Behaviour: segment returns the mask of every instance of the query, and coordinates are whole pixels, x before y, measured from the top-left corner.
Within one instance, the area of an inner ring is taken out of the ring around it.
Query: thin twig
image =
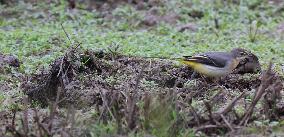
[[[16,113],[18,112],[16,110],[12,110],[13,114],[12,121],[12,125],[10,126],[15,127]]]
[[[115,118],[110,108],[108,107],[111,106],[112,106],[114,101],[116,98],[117,97],[113,94],[115,89],[115,85],[117,80],[116,76],[117,74],[117,70],[121,69],[119,67],[117,68],[112,70],[111,75],[113,75],[115,79],[114,80],[112,83],[110,91],[111,95],[112,95],[111,98],[110,102],[108,102],[105,96],[105,94],[100,92],[101,97],[103,101],[103,108],[99,117],[98,122],[100,122],[104,115],[106,110],[108,110],[108,111],[112,118],[113,119]],[[114,57],[112,55],[112,59],[115,61]]]
[[[39,127],[44,130],[47,135],[50,136],[51,136],[51,131],[46,127],[47,126],[42,123],[39,123]]]
[[[62,73],[63,67],[63,62],[65,57],[64,55],[61,59],[60,66],[57,76],[58,78],[60,74],[63,74],[65,73]]]
[[[211,97],[209,101],[211,105],[212,104],[213,105],[214,104],[219,100],[218,97],[223,93],[225,92],[223,90],[219,90],[218,93],[216,93],[212,98]]]
[[[192,105],[190,104],[189,103],[190,110],[193,115],[194,119],[196,122],[199,127],[200,125],[200,117],[199,116]]]
[[[216,124],[216,123],[213,117],[212,111],[212,107],[209,103],[208,101],[203,101],[204,104],[209,114],[208,116],[210,121],[212,124]]]
[[[198,93],[197,89],[196,91],[192,91],[188,94],[186,95],[185,102],[188,102],[190,105],[192,102],[192,98]]]
[[[234,128],[232,126],[227,120],[223,114],[220,114],[221,117],[225,123],[229,128],[231,131],[234,131]]]
[[[25,135],[20,132],[19,131],[15,129],[15,127],[10,126],[12,125],[7,125],[9,126],[6,126],[6,130],[11,133],[14,137],[25,137]]]
[[[103,109],[98,119],[99,124],[104,115],[106,110],[108,110],[112,118],[114,118],[114,116],[111,111],[108,104],[113,104],[112,103],[113,100],[112,99],[110,103],[108,103],[108,102],[106,98],[105,94],[100,92],[101,98],[102,96],[103,104]]]
[[[225,108],[218,112],[216,113],[224,115],[231,111],[233,107],[234,107],[236,102],[245,96],[249,94],[246,94],[246,92],[242,92],[238,97],[236,97],[228,104],[227,105]]]
[[[236,121],[239,121],[240,120],[240,116],[238,114],[235,109],[232,109],[232,111],[236,118]]]
[[[70,43],[72,43],[70,38],[65,29],[62,23],[61,22],[61,26],[64,32]]]
[[[272,70],[272,63],[271,60],[268,68],[268,69],[263,75],[261,80],[261,84],[258,89],[255,93],[255,95],[252,102],[247,111],[244,115],[240,123],[239,122],[239,126],[242,125],[246,125],[251,116],[256,105],[263,95],[264,95],[267,88],[271,83],[272,78],[273,78],[272,72],[271,68]]]
[[[197,132],[203,130],[214,128],[224,128],[224,126],[220,125],[206,125],[196,128],[195,132]]]
[[[42,131],[43,128],[42,127],[40,122],[40,118],[38,114],[37,109],[33,109],[35,114],[35,115],[34,119],[38,127],[38,129],[40,137],[43,137],[44,135]]]
[[[48,125],[49,125],[48,128],[49,132],[53,131],[52,130],[53,123],[56,111],[56,107],[57,108],[60,97],[61,92],[60,87],[57,92],[56,98],[55,102],[51,105],[50,116],[49,114],[50,121]]]
[[[127,109],[128,114],[129,114],[127,119],[128,127],[131,129],[133,129],[135,125],[134,125],[136,120],[135,116],[135,112],[137,108],[138,97],[139,95],[138,90],[139,84],[142,78],[143,78],[143,74],[144,70],[146,67],[146,62],[142,67],[138,75],[137,76],[135,83],[135,86],[133,90],[133,95],[131,96],[129,92],[131,91],[128,92],[128,98],[130,103],[127,104],[128,111]]]
[[[27,108],[28,106],[28,102],[27,97],[24,97],[23,101],[25,109],[24,110],[22,120],[22,124],[25,136],[28,136],[29,129],[28,118],[28,112]]]

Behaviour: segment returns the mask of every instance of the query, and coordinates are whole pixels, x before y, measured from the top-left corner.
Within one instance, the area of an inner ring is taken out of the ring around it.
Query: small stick
[[[38,127],[38,130],[40,137],[43,137],[42,128],[40,124],[40,120],[39,116],[37,112],[37,109],[33,109],[33,110],[35,114],[35,115],[34,119]]]
[[[246,125],[248,121],[253,113],[253,111],[256,105],[261,98],[266,92],[267,87],[271,84],[271,81],[273,77],[272,72],[272,64],[271,60],[268,68],[268,69],[263,75],[261,80],[261,84],[258,89],[255,93],[255,95],[253,99],[253,101],[249,107],[249,108],[245,114],[244,115],[240,123],[239,122],[239,126],[244,125]]]
[[[196,132],[207,129],[214,128],[222,128],[225,126],[219,125],[203,125],[205,126],[198,127],[195,132]]]
[[[189,103],[190,110],[194,117],[194,119],[199,127],[200,124],[200,117],[199,116],[192,105],[190,104]]]
[[[246,92],[242,92],[242,94],[237,97],[236,97],[222,110],[216,113],[218,113],[224,115],[228,113],[230,110],[231,112],[231,110],[235,105],[236,102],[242,98],[247,95]]]
[[[210,122],[216,124],[216,122],[213,117],[212,112],[212,107],[209,103],[208,101],[203,101],[204,104],[209,114],[208,116],[210,120]]]
[[[221,117],[225,123],[230,129],[232,131],[234,131],[234,128],[232,126],[227,120],[223,114],[220,114]]]
[[[65,29],[63,26],[62,22],[61,25],[61,26],[64,32],[70,43],[72,43],[70,38]]]

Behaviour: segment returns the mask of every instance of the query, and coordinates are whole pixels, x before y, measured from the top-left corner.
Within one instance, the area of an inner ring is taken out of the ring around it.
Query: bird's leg
[[[215,78],[214,79],[213,77],[212,82],[218,86],[221,86],[219,83],[221,79],[222,78],[217,77]]]
[[[201,75],[202,80],[205,82],[206,86],[208,86],[208,84],[205,78],[205,76]]]
[[[195,77],[197,73],[196,71],[193,71],[192,76],[191,74],[190,80],[193,80]]]
[[[192,80],[196,77],[197,73],[198,72],[194,71],[193,72],[191,75],[190,79],[188,80]],[[205,76],[201,75],[200,76],[202,79],[206,84],[207,86],[208,84],[206,81]]]
[[[228,76],[224,76],[222,77],[216,78],[218,81],[217,80],[215,84],[223,90],[227,91],[227,89],[225,85],[223,85],[227,82],[224,82],[224,84],[222,84],[223,82],[220,83],[220,81],[225,81],[227,77]]]

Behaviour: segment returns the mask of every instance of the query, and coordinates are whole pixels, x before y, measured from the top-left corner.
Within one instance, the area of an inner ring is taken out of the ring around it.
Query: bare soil
[[[264,73],[262,77],[256,74],[232,74],[214,83],[209,79],[198,76],[193,80],[189,80],[193,72],[190,68],[183,66],[171,61],[159,59],[147,59],[140,57],[132,57],[121,55],[115,51],[81,51],[76,48],[72,48],[64,56],[57,59],[50,65],[50,69],[41,71],[41,73],[30,76],[22,83],[23,92],[28,95],[30,100],[37,101],[43,107],[47,106],[53,102],[62,108],[68,108],[71,106],[79,110],[95,107],[101,116],[97,118],[105,122],[113,118],[108,112],[106,107],[112,108],[111,111],[118,122],[126,118],[126,126],[131,130],[140,130],[136,128],[142,125],[138,119],[140,116],[149,117],[146,113],[139,113],[147,110],[138,107],[136,103],[141,102],[146,103],[157,95],[163,100],[173,101],[172,98],[175,98],[178,112],[188,112],[191,118],[187,119],[178,119],[173,126],[179,123],[184,127],[189,128],[193,128],[197,131],[202,131],[209,135],[219,134],[225,132],[232,133],[238,125],[244,125],[258,119],[261,114],[265,114],[272,119],[279,119],[283,113],[281,102],[281,94],[283,78],[278,77],[275,73]],[[254,108],[259,99],[255,97],[252,102],[247,102],[244,97],[253,96],[262,96],[265,91],[269,92],[265,95],[266,104],[264,108]],[[245,112],[242,117],[235,113],[234,107],[243,107],[248,110],[253,109],[260,115],[251,117],[251,111]],[[200,104],[196,108],[191,105],[192,100],[204,102]],[[128,131],[124,129],[118,134],[124,134]],[[266,78],[273,79],[274,84]],[[149,105],[147,109],[154,109]]]

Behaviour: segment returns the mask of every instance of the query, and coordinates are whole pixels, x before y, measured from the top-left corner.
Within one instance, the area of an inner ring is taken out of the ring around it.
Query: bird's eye
[[[247,55],[246,52],[240,52],[240,54],[241,56],[246,55]]]

